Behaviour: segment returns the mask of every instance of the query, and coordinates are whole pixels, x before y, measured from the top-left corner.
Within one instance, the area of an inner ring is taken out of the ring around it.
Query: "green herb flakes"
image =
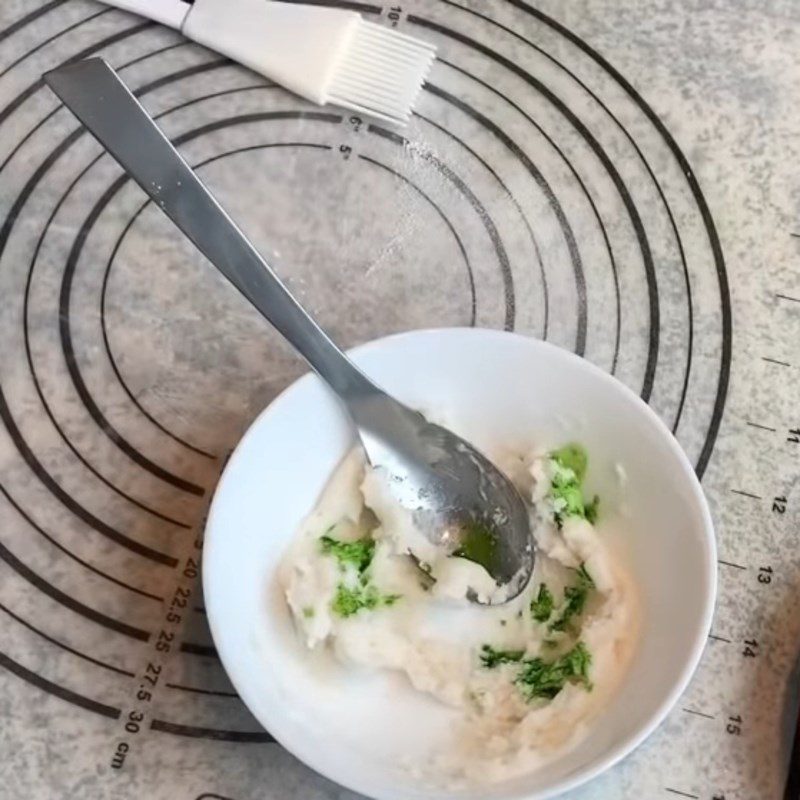
[[[582,563],[576,570],[580,584],[593,589],[595,585],[594,581],[586,568],[585,563]]]
[[[539,622],[546,622],[550,617],[553,611],[554,605],[554,599],[552,594],[545,584],[541,583],[536,598],[532,599],[530,605],[530,609],[533,619]]]
[[[595,495],[591,502],[584,505],[584,512],[585,518],[590,524],[595,525],[598,517],[600,500],[599,496]]]
[[[576,444],[570,444],[550,453],[551,469],[552,474],[550,496],[552,502],[556,524],[560,527],[564,519],[571,517],[585,519],[592,524],[596,522],[599,503],[598,497],[587,503],[584,498],[582,485],[585,478],[588,465],[588,457],[584,448]]]
[[[582,642],[578,642],[573,648],[563,655],[551,661],[546,661],[540,657],[524,658],[524,650],[498,650],[488,645],[483,645],[480,655],[482,666],[492,669],[502,664],[514,664],[516,671],[513,681],[527,701],[541,698],[552,699],[568,684],[581,684],[589,692],[592,688],[589,673],[592,661],[591,653]],[[558,643],[546,640],[545,644],[555,648]]]
[[[549,626],[551,631],[563,631],[567,630],[573,618],[579,616],[583,613],[589,593],[595,587],[594,582],[583,564],[575,571],[579,582],[574,586],[564,587],[564,604],[557,619]]]
[[[524,656],[525,650],[498,650],[487,644],[484,644],[481,649],[480,656],[481,665],[489,669],[494,668],[501,664],[520,662]]]
[[[360,574],[364,573],[370,565],[374,555],[375,543],[372,538],[366,537],[353,541],[343,541],[335,539],[326,533],[319,539],[321,551],[336,558],[342,566],[349,564],[355,567]]]
[[[539,698],[552,699],[562,690],[567,683],[581,684],[589,691],[593,688],[588,674],[592,659],[589,651],[583,643],[579,642],[569,652],[549,663],[540,658],[525,659],[515,680],[516,685],[528,701]]]
[[[396,594],[382,594],[373,584],[361,585],[350,587],[340,583],[337,587],[331,606],[332,611],[339,616],[346,618],[351,616],[362,610],[373,610],[380,607],[389,607],[402,597]]]
[[[550,457],[560,465],[564,470],[570,470],[573,474],[575,479],[580,483],[584,480],[588,465],[588,457],[585,449],[580,445],[572,443],[565,446],[551,453]]]

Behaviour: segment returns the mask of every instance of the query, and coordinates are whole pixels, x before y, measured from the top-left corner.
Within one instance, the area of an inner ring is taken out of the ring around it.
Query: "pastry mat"
[[[316,108],[157,25],[86,0],[4,0],[0,10],[0,794],[3,798],[330,800],[353,796],[309,771],[270,739],[242,705],[225,676],[208,633],[198,574],[204,513],[226,457],[251,419],[305,368],[237,293],[192,249],[42,84],[41,73],[72,59],[100,54],[116,68],[310,310],[346,347],[394,331],[433,326],[477,325],[520,331],[572,349],[625,381],[647,400],[675,432],[703,479],[718,527],[720,591],[712,634],[693,683],[662,726],[625,762],[569,797],[573,800],[777,800],[782,794],[794,710],[789,690],[800,638],[798,528],[800,517],[800,274],[800,113],[800,10],[792,0],[677,0],[639,4],[608,0],[492,0],[401,0],[401,5],[339,3],[437,44],[440,54],[410,127],[398,132],[334,108]]]

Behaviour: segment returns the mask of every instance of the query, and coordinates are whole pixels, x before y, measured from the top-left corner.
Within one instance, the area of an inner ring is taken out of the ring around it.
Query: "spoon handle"
[[[62,67],[46,74],[43,80],[160,208],[209,260],[300,353],[346,404],[381,392],[339,349],[301,306],[220,205],[110,66],[103,59],[93,58]]]

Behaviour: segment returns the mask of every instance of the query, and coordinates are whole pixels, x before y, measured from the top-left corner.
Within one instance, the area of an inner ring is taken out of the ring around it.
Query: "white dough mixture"
[[[480,606],[465,600],[466,588],[488,596],[497,586],[483,567],[467,558],[444,555],[415,531],[408,514],[391,500],[379,472],[366,466],[361,452],[352,452],[339,467],[312,514],[305,520],[281,567],[280,580],[298,632],[308,649],[327,648],[342,664],[403,672],[415,689],[463,711],[463,725],[455,733],[451,748],[435,756],[435,771],[454,779],[475,782],[495,781],[526,772],[564,753],[582,739],[621,681],[635,643],[637,626],[636,599],[633,583],[593,523],[598,515],[597,499],[584,497],[583,483],[588,458],[581,447],[572,444],[554,452],[529,454],[505,464],[495,459],[530,502],[532,527],[537,544],[533,579],[518,597],[504,605]]]

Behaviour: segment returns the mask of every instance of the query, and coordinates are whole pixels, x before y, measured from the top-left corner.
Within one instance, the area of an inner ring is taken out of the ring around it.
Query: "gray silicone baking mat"
[[[436,42],[440,54],[411,125],[401,132],[333,108],[313,107],[164,28],[87,0],[4,0],[0,6],[0,379],[0,794],[2,798],[328,799],[352,796],[313,774],[273,742],[238,701],[214,652],[195,569],[205,509],[226,456],[255,414],[305,368],[237,293],[200,258],[42,84],[41,73],[72,59],[101,54],[117,69],[304,302],[345,346],[411,327],[472,324],[521,331],[577,351],[641,392],[675,432],[703,478],[718,526],[720,594],[710,642],[690,688],[661,728],[632,757],[570,798],[761,800],[782,795],[791,711],[789,680],[800,640],[798,530],[800,515],[800,274],[800,113],[800,7],[795,0],[569,0],[472,0],[402,0],[401,6],[352,4],[381,23]],[[191,592],[171,643],[161,635],[168,607]]]

